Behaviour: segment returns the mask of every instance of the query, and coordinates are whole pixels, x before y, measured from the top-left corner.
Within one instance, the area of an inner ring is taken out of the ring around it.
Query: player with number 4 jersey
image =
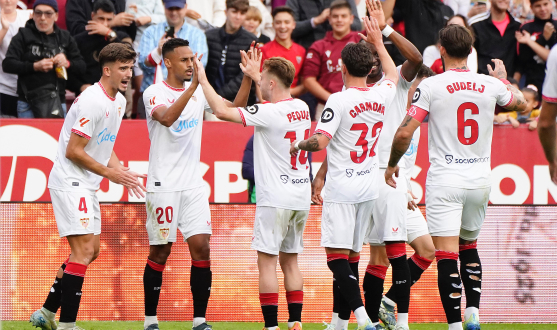
[[[49,188],[55,217],[60,237],[65,237],[70,245],[71,255],[59,269],[43,307],[32,314],[30,318],[32,325],[45,330],[57,329],[81,329],[75,325],[79,308],[85,274],[89,264],[97,258],[100,252],[101,212],[96,193],[103,178],[127,187],[130,195],[142,196],[145,189],[138,179],[147,177],[133,172],[121,165],[113,149],[127,103],[121,93],[125,91],[132,76],[132,68],[137,53],[127,44],[113,43],[103,48],[99,54],[99,62],[102,69],[102,75],[99,82],[87,88],[73,103],[64,122],[59,138],[57,155],[49,178]],[[55,315],[60,307],[60,323],[56,326]]]
[[[506,80],[506,70],[501,60],[494,59],[494,70],[488,65],[490,76],[473,73],[468,70],[466,64],[472,45],[473,38],[468,30],[462,26],[452,25],[440,30],[440,51],[445,67],[445,73],[426,79],[420,83],[413,97],[413,104],[395,136],[385,177],[387,183],[396,188],[393,177],[398,171],[397,164],[408,148],[414,132],[419,127],[425,116],[429,114],[429,152],[431,165],[428,171],[426,186],[426,210],[428,225],[436,250],[439,290],[450,330],[463,329],[460,307],[463,284],[466,294],[465,329],[470,330],[480,329],[479,310],[482,270],[476,244],[485,216],[490,190],[490,162],[494,112],[496,104],[511,110],[523,110],[526,105],[523,95]],[[457,261],[460,257],[462,278],[458,274]]]
[[[303,251],[303,234],[310,207],[310,197],[311,193],[308,158],[307,153],[290,155],[290,144],[296,140],[309,137],[311,124],[308,106],[303,101],[291,98],[290,89],[295,73],[295,69],[292,63],[284,58],[276,57],[269,58],[261,65],[261,51],[252,47],[248,54],[242,51],[244,79],[248,77],[254,80],[260,89],[262,97],[269,102],[246,107],[230,108],[220,99],[206,78],[201,62],[197,62],[200,83],[215,115],[220,119],[255,127],[254,140],[254,152],[255,180],[257,184],[255,221],[251,248],[257,250],[259,275],[259,296],[266,329],[274,330],[278,329],[278,297],[279,287],[276,272],[278,258],[283,272],[289,313],[288,330],[302,330],[301,317],[303,298],[303,279],[297,263],[297,255]],[[264,70],[259,72],[260,66]]]

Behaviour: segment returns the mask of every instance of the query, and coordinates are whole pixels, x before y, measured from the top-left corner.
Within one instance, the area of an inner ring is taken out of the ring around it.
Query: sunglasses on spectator
[[[56,13],[52,11],[46,11],[44,12],[39,10],[35,10],[34,12],[34,16],[37,17],[42,17],[43,15],[47,18],[52,18],[52,16]]]

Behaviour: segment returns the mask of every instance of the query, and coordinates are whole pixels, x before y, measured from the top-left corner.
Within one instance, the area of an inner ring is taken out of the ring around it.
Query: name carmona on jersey
[[[484,93],[485,89],[485,87],[482,83],[478,88],[475,82],[456,82],[446,86],[447,89],[450,94],[452,94],[457,91],[466,91],[464,90],[474,91],[480,93]]]
[[[289,113],[286,115],[290,123],[297,120],[299,121],[306,120],[310,120],[310,115],[309,111],[296,111]]]
[[[383,115],[384,115],[385,107],[384,105],[379,103],[373,102],[365,102],[355,106],[354,109],[350,110],[350,115],[354,118],[360,114],[365,112],[368,111],[372,111],[377,112]]]

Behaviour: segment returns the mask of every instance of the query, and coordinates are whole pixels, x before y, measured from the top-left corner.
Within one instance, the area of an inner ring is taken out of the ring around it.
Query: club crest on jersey
[[[287,183],[289,178],[288,175],[281,175],[280,178],[284,185],[285,184]]]
[[[352,177],[354,170],[352,169],[346,169],[346,174],[348,178]]]
[[[247,112],[249,112],[251,114],[256,114],[258,111],[258,106],[256,105],[251,105],[253,106],[248,106],[245,108]]]
[[[332,109],[331,108],[327,108],[322,112],[321,121],[321,122],[326,123],[331,121],[334,117],[334,113]]]
[[[325,53],[328,58],[330,57],[331,53],[330,49],[329,51],[328,49]]]
[[[118,107],[118,117],[121,117],[121,107]]]
[[[447,164],[448,164],[452,163],[453,159],[453,155],[446,155],[445,157]]]
[[[302,60],[302,56],[296,56],[296,61],[297,59],[298,64],[300,64]]]
[[[192,95],[191,98],[193,101],[197,102],[197,99],[195,95]]]
[[[89,218],[80,218],[81,225],[85,228],[87,228],[89,224]]]
[[[163,238],[163,239],[167,239],[169,235],[169,229],[167,228],[161,228],[160,231],[160,233]]]
[[[421,92],[419,88],[416,88],[415,92],[413,96],[412,103],[414,103],[418,101],[421,95]]]

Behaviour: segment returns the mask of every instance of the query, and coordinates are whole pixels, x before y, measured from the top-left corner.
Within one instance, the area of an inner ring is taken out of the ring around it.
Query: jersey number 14
[[[301,150],[300,151],[297,155],[298,156],[291,156],[291,161],[292,169],[294,170],[298,170],[297,166],[297,158],[299,159],[298,160],[301,165],[305,165],[307,162],[307,151]],[[290,140],[290,144],[297,140],[297,135],[295,131],[290,131],[288,132],[287,132],[284,138]],[[308,128],[304,133],[304,140],[308,139],[309,137],[310,131]]]

